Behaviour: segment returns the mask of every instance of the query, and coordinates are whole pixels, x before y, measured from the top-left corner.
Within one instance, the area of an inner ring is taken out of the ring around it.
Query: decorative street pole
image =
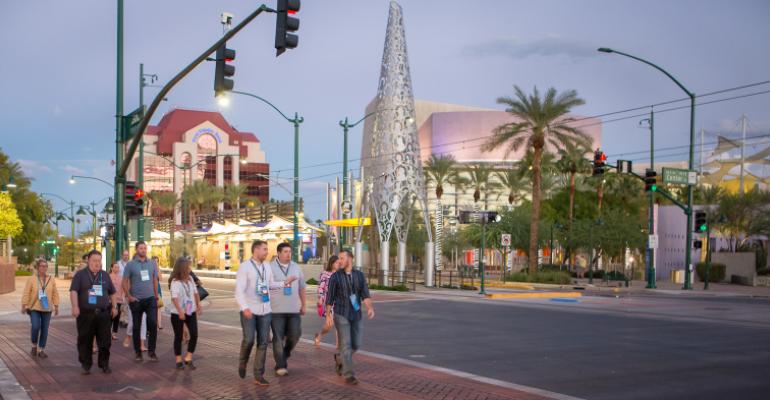
[[[622,52],[608,48],[601,47],[597,51],[608,53],[616,53],[628,57],[646,64],[660,71],[673,81],[677,86],[685,92],[690,99],[690,131],[689,154],[688,169],[693,172],[694,166],[694,152],[695,132],[694,128],[695,116],[695,99],[696,95],[683,86],[680,82],[664,69],[653,63],[638,57]],[[687,188],[687,205],[685,208],[686,220],[685,267],[685,281],[683,290],[692,290],[691,280],[692,268],[692,235],[693,185],[688,183]]]

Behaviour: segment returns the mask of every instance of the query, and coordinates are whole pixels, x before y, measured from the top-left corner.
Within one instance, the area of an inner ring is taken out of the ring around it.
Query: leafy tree
[[[46,216],[51,213],[49,205],[36,193],[30,190],[31,179],[25,176],[19,164],[11,161],[7,155],[0,149],[0,182],[8,183],[12,176],[17,188],[10,189],[9,193],[23,227],[22,231],[15,237],[14,244],[18,246],[34,246],[51,234],[52,230],[46,221]]]
[[[244,184],[231,184],[224,187],[223,193],[223,197],[224,203],[232,209],[239,209],[241,200],[244,199],[248,190],[248,186]]]
[[[532,214],[530,223],[529,264],[529,272],[536,272],[537,265],[538,235],[540,216],[542,159],[547,143],[559,149],[569,142],[586,144],[589,138],[584,132],[570,125],[575,119],[567,115],[572,109],[585,103],[573,89],[560,94],[553,88],[548,89],[542,98],[536,87],[531,95],[526,95],[519,86],[514,86],[515,97],[499,97],[496,102],[507,106],[506,111],[517,119],[513,122],[507,123],[495,128],[493,136],[484,144],[483,149],[489,151],[504,147],[506,156],[524,146],[533,151],[532,168]]]
[[[171,218],[169,233],[170,237],[169,244],[169,265],[173,265],[174,259],[174,251],[175,229],[175,212],[180,200],[175,192],[163,191],[152,191],[149,196],[153,203],[157,208],[160,216],[167,216]]]
[[[0,238],[13,237],[17,237],[22,232],[23,226],[10,195],[7,193],[0,193]]]

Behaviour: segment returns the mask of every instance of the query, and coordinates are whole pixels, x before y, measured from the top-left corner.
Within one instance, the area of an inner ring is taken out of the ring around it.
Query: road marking
[[[132,390],[140,392],[143,391],[141,388],[139,388],[132,386],[127,386],[123,388],[116,391],[118,393],[124,392],[125,391]]]
[[[486,297],[492,299],[520,299],[543,298],[547,299],[560,298],[574,298],[583,296],[580,292],[535,292],[533,293],[492,293],[486,294]]]
[[[436,372],[438,372],[491,385],[546,397],[556,400],[584,400],[584,399],[537,388],[512,383],[452,369],[430,365],[422,362],[404,359],[379,353],[360,350],[357,353],[383,360],[411,366]],[[241,327],[234,326],[199,320],[197,323],[241,331]],[[319,346],[334,350],[337,346],[321,342]],[[314,340],[310,339],[300,338],[300,341],[306,344],[314,345]]]

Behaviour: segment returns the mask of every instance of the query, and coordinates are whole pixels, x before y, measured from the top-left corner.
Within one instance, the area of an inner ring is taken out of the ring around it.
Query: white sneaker
[[[280,368],[276,370],[276,375],[279,376],[283,376],[288,375],[288,370],[285,368]]]

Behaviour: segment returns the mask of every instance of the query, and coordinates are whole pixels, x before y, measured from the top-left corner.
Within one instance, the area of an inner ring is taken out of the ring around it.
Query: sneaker
[[[135,358],[135,362],[143,362],[143,355],[140,353],[136,353]]]
[[[112,372],[110,367],[106,367],[102,368],[103,373],[106,374],[111,374],[111,372]]]
[[[181,362],[176,362],[176,369],[181,370],[185,369],[184,368],[184,364]]]
[[[37,355],[39,358],[44,359],[48,357],[46,353],[41,349],[38,353],[38,355]]]
[[[243,379],[245,378],[246,370],[246,364],[239,364],[238,369],[238,373],[240,378]]]
[[[351,376],[347,378],[346,377],[345,381],[347,384],[352,385],[357,385],[359,382],[355,376]]]
[[[266,380],[265,380],[263,376],[262,376],[255,378],[255,383],[260,386],[268,386],[269,384],[270,383]]]
[[[276,375],[279,376],[283,376],[288,375],[288,370],[285,368],[278,368],[276,371]]]
[[[149,352],[149,356],[150,362],[157,362],[159,361],[158,358],[154,352],[150,353]]]
[[[192,360],[188,361],[185,361],[186,368],[190,370],[196,370],[197,367],[195,365]]]
[[[86,368],[87,367],[83,367],[81,373],[83,375],[90,375],[90,367]]]

